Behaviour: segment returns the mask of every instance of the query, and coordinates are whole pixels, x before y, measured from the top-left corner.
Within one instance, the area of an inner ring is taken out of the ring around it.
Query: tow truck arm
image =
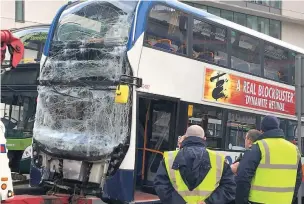
[[[7,46],[10,54],[10,65],[8,65],[12,68],[16,68],[16,67],[21,60],[23,56],[24,52],[24,46],[20,39],[17,38],[13,36],[13,34],[8,30],[1,30],[1,65],[5,59],[6,49]]]

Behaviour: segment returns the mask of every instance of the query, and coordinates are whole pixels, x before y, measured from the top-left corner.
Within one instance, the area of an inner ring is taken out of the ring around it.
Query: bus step
[[[146,193],[140,191],[136,191],[135,193],[134,200],[136,204],[161,204],[160,200],[159,200],[158,196],[152,194]]]

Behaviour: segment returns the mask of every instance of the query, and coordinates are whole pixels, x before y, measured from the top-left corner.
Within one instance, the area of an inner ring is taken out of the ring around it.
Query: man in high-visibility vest
[[[170,151],[164,153],[164,159],[161,163],[156,174],[154,181],[155,190],[160,199],[163,204],[227,204],[235,199],[235,189],[236,185],[234,180],[234,176],[229,165],[225,161],[225,156],[217,152],[206,149],[205,134],[203,128],[197,125],[193,125],[188,128],[178,151]]]
[[[237,170],[236,182],[237,184],[235,204],[245,204],[249,203],[256,204],[291,204],[296,199],[299,188],[301,184],[302,175],[301,162],[301,156],[296,146],[290,142],[284,139],[284,133],[280,128],[280,123],[277,117],[271,116],[267,116],[263,118],[261,125],[261,130],[262,134],[252,146],[250,151],[245,152]]]

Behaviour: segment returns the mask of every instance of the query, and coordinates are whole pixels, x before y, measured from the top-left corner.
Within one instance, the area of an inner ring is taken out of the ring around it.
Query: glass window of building
[[[290,75],[289,68],[291,63],[293,63],[289,59],[289,50],[286,49],[276,45],[266,42],[265,41],[264,56],[264,75],[266,78],[271,79],[276,81],[288,83],[290,81],[289,78],[289,73]]]
[[[264,18],[260,17],[258,17],[258,31],[265,34],[269,35],[269,19]]]
[[[198,20],[194,19],[193,32],[193,57],[196,59],[202,60],[217,64],[223,66],[228,66],[227,57],[227,38],[226,29],[224,29],[214,25]]]
[[[18,22],[24,22],[25,18],[24,20],[24,2],[25,4],[24,0],[15,0],[15,21]]]
[[[199,4],[195,4],[195,7],[203,10],[207,11],[207,6]]]
[[[211,7],[208,6],[207,9],[208,12],[212,14],[217,16],[221,16],[221,10],[217,8]]]
[[[267,0],[266,3],[267,1],[269,6],[274,8],[281,9],[281,0],[271,1]]]
[[[255,129],[256,127],[256,115],[242,112],[241,112],[232,111],[228,113],[228,120],[226,126],[226,133],[228,140],[228,148],[232,150],[243,150],[245,147],[245,137],[247,132],[251,129]]]
[[[225,10],[221,10],[221,17],[230,21],[233,21],[234,20],[233,16],[233,12],[231,11]]]
[[[259,40],[250,36],[237,31],[232,31],[231,36],[231,43],[232,47],[231,58],[231,68],[248,73],[259,76],[261,75],[261,68],[260,57],[259,53],[260,45]]]
[[[221,147],[222,143],[222,110],[219,108],[208,106],[195,104],[193,107],[193,114],[190,118],[189,116],[188,125],[199,125],[205,130],[205,134],[207,138],[207,143],[208,147],[219,148]]]
[[[252,29],[263,33],[271,36],[278,39],[281,39],[281,25],[280,21],[254,16],[222,9],[206,6],[200,4],[185,2],[186,3],[194,7],[199,8],[206,10],[210,13],[221,17],[234,22],[241,25],[246,26]],[[280,4],[278,1],[256,1],[260,4],[268,5],[268,6]]]
[[[234,12],[234,19],[233,21],[238,24],[245,26],[247,26],[246,15],[247,14],[245,14]]]
[[[279,0],[274,0],[276,1],[270,0],[249,0],[249,2],[262,5],[275,8],[278,9],[282,8],[281,7],[281,1]]]
[[[274,20],[270,20],[269,27],[269,35],[275,38],[280,39],[281,39],[281,25],[280,21]]]
[[[151,11],[149,16],[148,23],[148,27],[146,33],[145,45],[151,46],[157,48],[181,54],[187,54],[187,26],[188,18],[185,13],[176,10],[162,5],[156,5]]]
[[[247,15],[247,27],[254,30],[258,31],[258,20],[257,16],[253,16]]]

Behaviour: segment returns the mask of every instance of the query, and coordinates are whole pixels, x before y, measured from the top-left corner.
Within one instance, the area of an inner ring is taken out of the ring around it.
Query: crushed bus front
[[[132,86],[123,84],[133,84],[133,74],[126,55],[130,30],[137,2],[127,1],[79,1],[67,5],[61,8],[54,20],[50,30],[41,62],[35,123],[33,133],[31,174],[31,186],[45,185],[43,186],[56,186],[69,190],[80,192],[86,189],[88,194],[98,192],[103,186],[106,177],[114,174],[122,162],[129,148],[132,105]],[[121,93],[126,93],[127,97],[123,97]]]

